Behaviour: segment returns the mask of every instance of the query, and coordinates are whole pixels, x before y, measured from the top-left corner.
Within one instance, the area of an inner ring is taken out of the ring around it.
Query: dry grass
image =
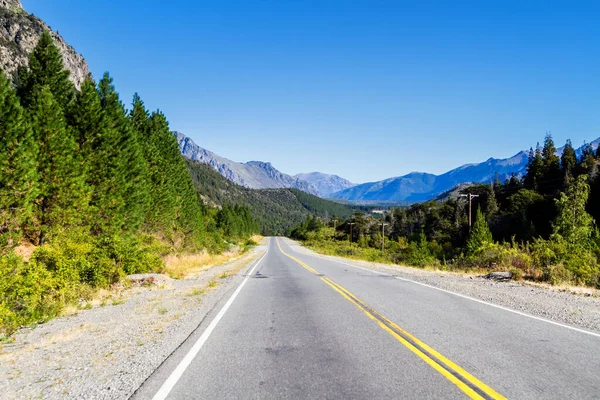
[[[260,244],[264,238],[263,236],[259,235],[253,235],[251,238],[252,241],[258,244]]]
[[[193,254],[179,255],[170,255],[165,258],[165,273],[172,278],[177,279],[184,279],[191,276],[196,275],[209,269],[215,266],[223,264],[239,258],[241,255],[239,249],[234,249],[223,253],[214,255],[207,252]]]

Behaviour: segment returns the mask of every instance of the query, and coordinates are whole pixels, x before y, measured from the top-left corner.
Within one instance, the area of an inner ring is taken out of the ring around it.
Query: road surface
[[[195,333],[146,382],[133,397],[140,399],[251,399],[316,398],[320,399],[453,398],[577,399],[600,398],[600,335],[566,328],[394,277],[300,251],[285,238],[269,238],[267,251],[262,259],[248,267],[245,278],[227,295]]]

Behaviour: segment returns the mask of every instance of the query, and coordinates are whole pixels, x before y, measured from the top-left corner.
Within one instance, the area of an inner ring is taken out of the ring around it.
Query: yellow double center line
[[[302,261],[284,252],[281,247],[277,238],[276,240],[278,247],[282,254],[293,260],[313,274],[320,276],[320,279],[353,304],[361,311],[401,343],[447,379],[459,388],[472,399],[505,399],[504,397],[451,361],[376,311],[345,288],[326,277]]]

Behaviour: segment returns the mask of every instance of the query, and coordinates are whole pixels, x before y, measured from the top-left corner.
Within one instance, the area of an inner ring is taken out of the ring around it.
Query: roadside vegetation
[[[209,207],[201,200],[165,116],[160,111],[148,112],[139,96],[135,96],[129,111],[122,102],[110,76],[107,72],[98,83],[88,79],[78,91],[69,80],[60,53],[46,31],[30,57],[28,68],[21,68],[11,82],[0,71],[0,338],[24,325],[45,321],[61,313],[65,307],[91,298],[99,289],[108,288],[128,274],[164,271],[166,255],[203,253],[208,256],[251,245],[247,238],[261,230],[248,208],[242,205]]]
[[[547,135],[543,146],[530,151],[527,173],[522,179],[514,176],[502,183],[497,179],[489,184],[475,185],[462,189],[461,194],[474,194],[480,196],[473,198],[473,227],[468,226],[468,201],[458,196],[442,201],[432,201],[403,208],[394,208],[381,218],[359,212],[348,218],[336,218],[329,220],[311,216],[293,230],[291,236],[302,241],[314,250],[332,255],[413,266],[465,271],[473,270],[510,271],[516,279],[524,279],[560,284],[581,285],[600,288],[600,235],[597,224],[600,219],[600,176],[597,171],[600,161],[600,150],[594,151],[589,144],[578,158],[569,140],[561,157],[555,155],[556,150],[551,136]]]
[[[183,279],[190,276],[198,274],[217,265],[221,265],[236,259],[247,253],[250,249],[259,244],[264,238],[259,235],[255,235],[236,245],[229,249],[220,253],[211,253],[206,251],[184,254],[170,254],[164,258],[165,264],[164,273],[170,277],[176,279]]]

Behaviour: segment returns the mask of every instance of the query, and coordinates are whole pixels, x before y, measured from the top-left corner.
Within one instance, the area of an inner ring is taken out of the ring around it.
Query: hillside
[[[344,205],[323,199],[296,189],[251,189],[235,184],[222,176],[210,166],[199,162],[186,159],[195,186],[205,203],[212,206],[221,206],[225,204],[236,205],[244,205],[248,207],[253,215],[260,223],[262,233],[268,235],[285,234],[305,219],[311,213],[324,217],[334,215],[344,218],[350,216],[354,209]]]
[[[288,175],[281,172],[274,168],[270,162],[252,161],[244,163],[239,163],[220,156],[199,146],[188,137],[179,132],[173,132],[176,136],[179,144],[181,153],[187,158],[196,161],[209,165],[213,168],[220,174],[229,180],[239,185],[249,188],[256,189],[279,188],[295,188],[314,195],[319,195],[318,190],[307,182]]]

